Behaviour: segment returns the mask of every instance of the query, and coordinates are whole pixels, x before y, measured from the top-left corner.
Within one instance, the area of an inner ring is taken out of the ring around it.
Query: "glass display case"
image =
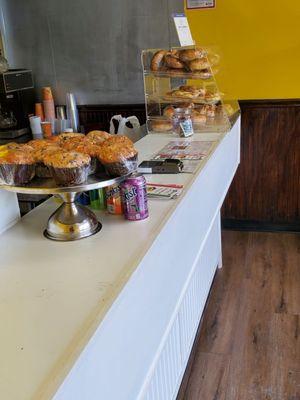
[[[219,56],[215,53],[203,48],[193,46],[168,49],[150,49],[142,51],[142,61],[144,77],[144,84],[147,124],[148,133],[178,132],[178,115],[191,118],[194,132],[227,132],[231,127],[231,119],[239,110],[238,103],[234,101],[224,101],[223,95],[219,90],[214,76],[218,72]]]

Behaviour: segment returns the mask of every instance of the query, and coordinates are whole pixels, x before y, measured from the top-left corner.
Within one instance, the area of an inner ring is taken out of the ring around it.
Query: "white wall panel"
[[[0,234],[10,227],[11,226],[18,220],[20,216],[19,207],[17,199],[17,195],[14,193],[5,191],[0,189]]]

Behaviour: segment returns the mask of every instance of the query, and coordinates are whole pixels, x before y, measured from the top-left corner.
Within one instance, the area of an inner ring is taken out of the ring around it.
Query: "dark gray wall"
[[[0,4],[3,13],[2,26],[5,41],[6,53],[11,67],[24,67],[33,69],[37,88],[49,85],[53,87],[57,103],[65,103],[65,93],[70,91],[75,93],[79,104],[138,103],[144,101],[140,54],[142,49],[165,47],[179,44],[171,17],[171,12],[183,12],[183,0],[25,0],[1,0]]]

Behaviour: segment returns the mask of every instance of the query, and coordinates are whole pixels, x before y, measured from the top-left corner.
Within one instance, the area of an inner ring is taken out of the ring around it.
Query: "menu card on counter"
[[[183,173],[194,173],[197,169],[200,161],[206,157],[210,152],[214,144],[214,141],[189,141],[175,140],[170,142],[165,146],[157,153],[151,158],[154,160],[160,160],[162,161],[166,159],[180,159],[183,163]]]
[[[200,160],[207,156],[211,150],[213,146],[214,142],[212,141],[188,141],[176,140],[170,142],[165,146],[156,154],[151,158],[154,160],[177,159],[183,160]]]
[[[146,188],[147,186],[147,191],[148,197],[152,198],[169,199],[174,199],[176,198],[182,193],[183,187],[182,185],[170,184],[163,184],[147,183]]]

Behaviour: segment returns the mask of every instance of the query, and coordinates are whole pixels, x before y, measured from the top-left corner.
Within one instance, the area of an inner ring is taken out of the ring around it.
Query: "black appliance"
[[[29,120],[28,115],[33,114],[34,110],[35,98],[32,71],[24,69],[12,69],[0,74],[0,137],[1,143],[5,138],[10,140],[27,134],[28,135],[30,131],[29,126]]]

